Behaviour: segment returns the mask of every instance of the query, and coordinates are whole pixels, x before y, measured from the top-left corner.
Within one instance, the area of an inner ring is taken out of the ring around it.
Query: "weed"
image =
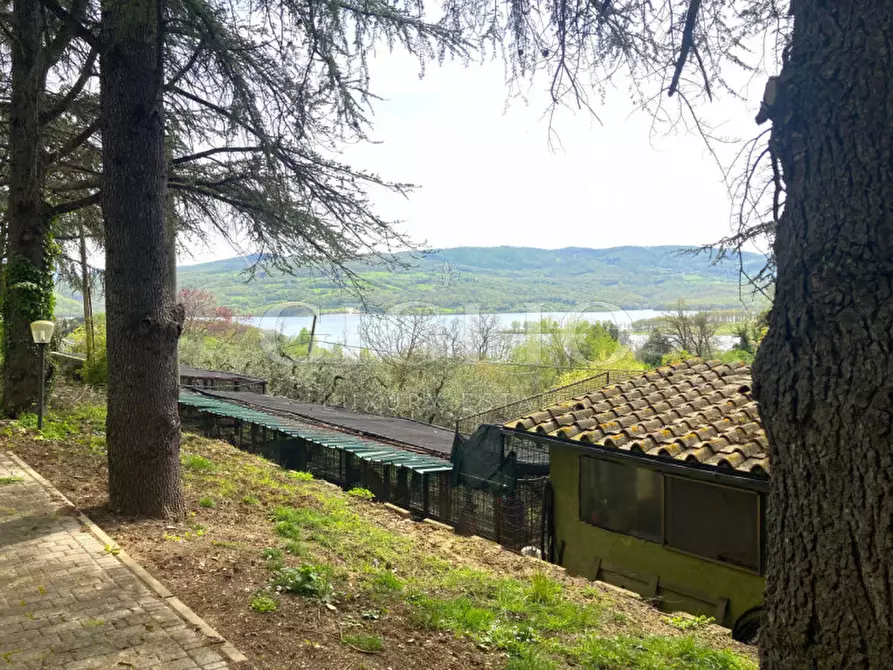
[[[678,630],[682,631],[695,630],[702,628],[710,624],[714,623],[715,619],[712,617],[703,615],[695,616],[686,616],[681,614],[667,617],[663,617],[666,622]]]
[[[250,602],[251,609],[257,612],[266,613],[274,611],[278,608],[279,604],[278,600],[274,597],[268,594],[260,592],[254,595]]]
[[[304,482],[308,481],[312,481],[314,478],[312,474],[308,472],[298,471],[287,471],[286,476],[291,479]]]
[[[347,645],[359,651],[366,653],[377,653],[383,650],[383,642],[380,636],[358,635],[352,635],[343,635],[341,639]]]
[[[290,555],[305,558],[309,556],[310,554],[309,548],[302,541],[290,539],[282,542],[282,549]]]
[[[216,464],[214,462],[207,458],[197,454],[184,454],[181,455],[181,461],[184,468],[189,471],[196,472],[208,472],[216,469]]]
[[[262,555],[268,568],[274,571],[280,570],[284,565],[283,560],[282,551],[276,548],[268,547],[263,550]]]
[[[538,570],[531,578],[528,590],[528,597],[532,602],[545,605],[553,602],[561,595],[562,589],[561,585]]]
[[[461,596],[450,600],[421,596],[413,599],[416,610],[415,615],[417,622],[427,628],[456,630],[468,633],[479,633],[489,629],[496,615],[491,610],[477,606],[470,597]]]
[[[373,590],[379,593],[396,593],[402,591],[404,586],[403,582],[390,571],[384,570],[376,574],[371,581]]]
[[[358,498],[366,500],[373,500],[375,497],[374,493],[367,489],[359,487],[355,487],[348,491],[348,495]]]
[[[547,658],[538,650],[534,648],[526,647],[519,650],[517,654],[509,658],[506,664],[506,670],[553,670],[556,666],[555,662]]]
[[[0,477],[0,485],[7,485],[24,481],[23,477],[16,477]]]
[[[217,504],[213,498],[207,497],[202,497],[197,503],[202,507],[211,509],[216,508]]]
[[[282,557],[282,551],[276,548],[268,547],[263,550],[262,555],[265,560],[270,560],[281,561]]]
[[[105,620],[101,618],[97,618],[93,619],[89,619],[82,622],[82,626],[86,628],[97,627],[103,625],[105,622]]]
[[[305,563],[296,568],[280,568],[273,584],[285,591],[309,597],[314,597],[324,601],[329,601],[335,596],[331,581],[331,570],[326,566]]]
[[[104,549],[104,553],[112,555],[116,555],[120,554],[121,548],[114,545],[109,544],[105,544]]]
[[[255,496],[247,495],[242,498],[242,503],[249,505],[256,506],[260,504],[260,499]]]

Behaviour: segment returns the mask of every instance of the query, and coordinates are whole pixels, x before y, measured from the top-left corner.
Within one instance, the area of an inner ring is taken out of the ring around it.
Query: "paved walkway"
[[[117,668],[216,669],[237,667],[230,659],[240,660],[240,654],[124,554],[118,554],[99,530],[77,512],[53,489],[21,461],[0,450],[0,668],[62,668],[73,670]]]

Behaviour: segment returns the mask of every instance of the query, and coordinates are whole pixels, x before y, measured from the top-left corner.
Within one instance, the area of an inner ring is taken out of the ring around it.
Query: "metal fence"
[[[541,409],[573,398],[614,383],[627,380],[632,376],[641,373],[618,370],[607,370],[591,377],[504,405],[458,419],[455,427],[456,433],[467,436],[472,435],[479,426],[486,424],[502,424],[510,420],[524,416]]]
[[[452,470],[424,473],[399,464],[371,462],[345,450],[320,444],[237,418],[208,413],[197,407],[181,404],[181,421],[184,429],[199,432],[208,437],[225,440],[243,450],[258,454],[289,469],[307,472],[348,489],[362,487],[372,492],[378,501],[389,502],[408,510],[418,519],[431,518],[454,527],[458,533],[478,535],[516,551],[526,546],[534,546],[546,553],[549,527],[546,523],[548,476],[542,476],[542,461],[548,462],[548,455],[535,445],[517,444],[512,447],[524,452],[523,460],[530,464],[532,476],[520,477],[512,493],[477,490],[454,484]]]
[[[237,373],[196,368],[182,364],[179,371],[180,385],[200,389],[226,391],[251,391],[262,394],[266,393],[267,383],[265,379],[257,378]]]

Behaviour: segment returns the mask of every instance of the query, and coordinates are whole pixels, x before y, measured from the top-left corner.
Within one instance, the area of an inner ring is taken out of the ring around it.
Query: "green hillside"
[[[440,250],[420,255],[401,254],[400,259],[409,267],[392,269],[358,264],[352,267],[370,286],[366,300],[385,308],[404,302],[418,301],[437,306],[446,311],[464,311],[470,306],[493,312],[523,311],[531,303],[553,311],[571,310],[587,304],[606,303],[628,309],[669,308],[682,297],[690,307],[732,308],[741,306],[740,295],[751,296],[746,286],[739,292],[738,264],[730,261],[712,266],[706,256],[693,257],[679,254],[685,247],[627,247],[604,249],[569,248],[554,250],[514,247],[464,247]],[[357,307],[358,299],[331,279],[300,270],[296,276],[258,270],[252,279],[244,271],[255,258],[235,258],[179,268],[178,279],[181,287],[205,289],[214,293],[220,303],[243,313],[261,313],[268,305],[295,300],[315,305],[325,312]],[[748,253],[744,260],[747,273],[754,274],[763,266],[763,256]]]

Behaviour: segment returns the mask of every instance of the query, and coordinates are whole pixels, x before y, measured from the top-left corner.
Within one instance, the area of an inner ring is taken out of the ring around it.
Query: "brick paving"
[[[103,543],[56,492],[49,489],[7,453],[0,451],[0,668],[62,668],[69,670],[117,668],[162,668],[166,670],[204,669],[211,670],[237,667],[229,658],[238,658],[238,653],[189,611],[192,621],[188,622],[173,608],[186,609],[178,600],[149,588],[115,553],[115,549]]]

